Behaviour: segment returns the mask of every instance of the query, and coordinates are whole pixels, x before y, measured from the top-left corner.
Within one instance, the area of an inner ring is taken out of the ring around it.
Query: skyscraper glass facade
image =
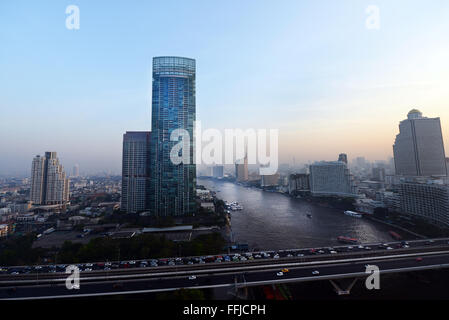
[[[161,216],[179,216],[194,213],[196,209],[195,195],[196,183],[196,167],[193,162],[194,146],[193,128],[196,114],[195,89],[196,65],[193,59],[178,57],[154,57],[153,62],[152,105],[152,120],[151,155],[150,166],[151,170],[150,197],[150,210],[155,214]],[[170,158],[170,151],[179,142],[170,140],[171,133],[177,129],[184,129],[190,134],[190,163],[173,164]]]

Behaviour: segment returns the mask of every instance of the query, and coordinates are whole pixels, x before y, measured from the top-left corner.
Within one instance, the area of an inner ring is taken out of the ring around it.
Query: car
[[[410,248],[410,246],[408,245],[403,245],[402,248]]]
[[[109,267],[105,266],[104,269],[104,271],[109,271],[112,269]]]
[[[281,271],[284,273],[288,273],[289,271],[289,269],[285,268],[284,267]]]
[[[393,250],[393,248],[389,246],[385,249],[389,250]]]
[[[93,271],[92,270],[92,268],[86,268],[82,271],[89,272]]]
[[[272,257],[275,259],[279,259],[279,255],[277,254]]]
[[[312,272],[312,275],[318,275],[321,273],[317,270],[316,270]]]
[[[372,248],[367,246],[368,247],[363,248],[368,251],[371,250],[372,250]]]
[[[299,253],[298,252],[297,257],[303,257],[305,255],[300,253]]]
[[[287,257],[292,257],[292,254],[288,254]]]
[[[194,275],[192,275],[187,278],[190,280],[195,280],[196,278],[196,276]]]
[[[283,276],[285,274],[282,272],[283,271],[279,272],[275,275],[279,276]]]
[[[330,253],[332,254],[336,254],[338,253],[334,250],[331,250]]]
[[[420,257],[416,258],[417,263],[418,262],[420,262],[424,259],[421,257]]]

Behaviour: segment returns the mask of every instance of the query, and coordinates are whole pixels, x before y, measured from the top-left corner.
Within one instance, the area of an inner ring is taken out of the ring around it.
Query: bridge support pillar
[[[228,295],[231,295],[240,300],[247,300],[248,298],[248,289],[246,285],[245,286],[246,281],[244,276],[243,276],[242,280],[243,285],[239,285],[238,276],[237,274],[234,278],[234,284],[228,292]]]
[[[350,279],[347,281],[349,279],[334,280],[329,280],[333,287],[334,287],[335,291],[338,295],[349,295],[351,291],[351,290],[357,281],[359,279],[355,278],[354,279]]]

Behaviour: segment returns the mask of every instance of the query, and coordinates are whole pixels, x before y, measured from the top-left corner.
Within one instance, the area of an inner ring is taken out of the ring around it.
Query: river
[[[270,250],[288,249],[338,245],[337,237],[341,235],[356,238],[363,243],[393,241],[388,232],[392,228],[369,220],[356,218],[345,215],[342,210],[325,207],[299,199],[294,198],[278,193],[267,192],[259,189],[245,187],[226,181],[203,179],[197,179],[197,184],[202,185],[211,190],[217,192],[217,197],[225,201],[231,202],[236,201],[243,206],[243,211],[232,211],[231,217],[233,242],[247,243],[251,249]],[[311,214],[311,219],[306,215]]]

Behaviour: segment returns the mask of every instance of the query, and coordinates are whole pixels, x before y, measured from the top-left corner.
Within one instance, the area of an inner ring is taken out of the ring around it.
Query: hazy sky
[[[386,0],[323,0],[319,1],[257,0],[93,1],[2,1],[0,7],[0,174],[29,172],[33,156],[49,150],[57,152],[67,172],[78,162],[83,173],[109,169],[120,174],[122,135],[127,130],[149,130],[151,126],[151,60],[153,56],[170,55],[191,57],[197,60],[197,117],[205,128],[276,128],[280,130],[280,148],[281,162],[317,160],[335,160],[339,152],[347,152],[350,158],[363,155],[372,160],[389,158],[399,121],[404,119],[409,110],[417,106],[428,117],[441,117],[446,148],[449,140],[449,40],[449,0]],[[66,29],[66,7],[73,4],[80,8],[80,30]],[[366,29],[367,5],[376,5],[380,10],[380,30]]]

